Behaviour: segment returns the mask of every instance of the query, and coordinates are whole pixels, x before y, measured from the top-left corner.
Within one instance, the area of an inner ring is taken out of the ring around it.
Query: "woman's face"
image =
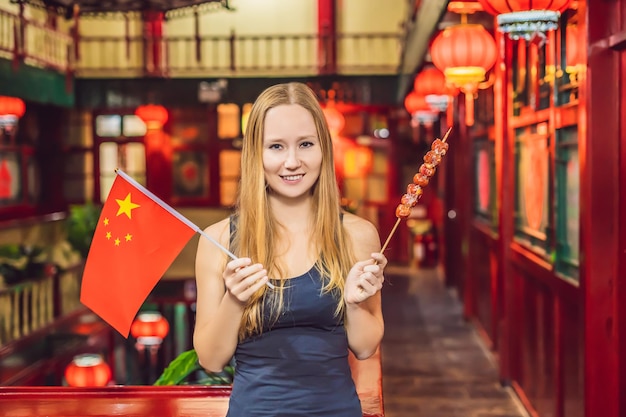
[[[263,163],[266,182],[271,190],[277,195],[289,198],[297,198],[308,194],[320,175],[322,159],[322,152],[316,127],[312,115],[302,106],[294,104],[276,106],[267,111],[265,118],[263,145]]]

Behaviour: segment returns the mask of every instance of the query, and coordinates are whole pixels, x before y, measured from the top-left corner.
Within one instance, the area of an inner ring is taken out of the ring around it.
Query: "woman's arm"
[[[346,325],[349,347],[358,359],[365,359],[373,355],[381,342],[384,332],[384,322],[382,314],[380,290],[384,281],[383,270],[387,263],[386,257],[380,253],[381,246],[378,231],[370,222],[353,215],[344,215],[344,224],[352,240],[355,255],[360,261],[355,264],[349,273],[346,282],[344,297],[346,304]]]
[[[250,296],[266,282],[266,273],[260,264],[253,264],[249,258],[241,258],[228,262],[224,268],[226,257],[218,248],[206,238],[200,237],[195,262],[197,292],[196,309],[196,321],[193,340],[194,348],[198,354],[199,362],[207,371],[219,372],[227,365],[234,353],[237,345],[239,328],[245,306]],[[211,237],[227,247],[229,233],[229,218],[209,227],[204,231]]]

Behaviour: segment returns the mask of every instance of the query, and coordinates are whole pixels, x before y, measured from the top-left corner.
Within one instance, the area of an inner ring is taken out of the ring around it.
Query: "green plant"
[[[232,364],[228,366],[221,373],[208,373],[199,365],[197,353],[192,349],[182,353],[172,360],[154,384],[158,386],[181,385],[231,385],[234,371]],[[196,376],[195,380],[190,377]]]
[[[101,208],[90,202],[82,205],[76,205],[70,206],[67,221],[67,239],[74,248],[78,251],[84,259],[87,256],[100,214]]]

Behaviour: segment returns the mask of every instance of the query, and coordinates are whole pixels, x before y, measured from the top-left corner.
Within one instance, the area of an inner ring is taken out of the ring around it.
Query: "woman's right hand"
[[[248,302],[252,295],[262,287],[268,280],[267,272],[260,263],[252,264],[251,258],[239,258],[229,262],[223,272],[223,276],[226,288],[229,294],[240,303],[244,305]]]

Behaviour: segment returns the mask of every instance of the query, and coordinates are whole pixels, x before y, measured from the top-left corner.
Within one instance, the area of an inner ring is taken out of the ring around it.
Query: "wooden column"
[[[318,47],[318,58],[319,72],[322,74],[334,74],[336,71],[336,50],[336,0],[318,0],[318,32],[319,36]]]
[[[619,377],[619,339],[626,337],[624,319],[618,315],[618,297],[624,298],[626,279],[623,244],[625,226],[620,220],[626,220],[626,216],[619,214],[626,206],[623,194],[626,188],[625,174],[626,162],[620,162],[620,151],[624,154],[624,134],[620,135],[620,118],[624,118],[624,95],[618,86],[623,84],[622,52],[618,52],[610,48],[615,29],[623,26],[621,21],[625,0],[609,2],[588,1],[586,18],[589,47],[587,51],[588,64],[586,73],[581,74],[580,96],[585,98],[583,103],[587,133],[580,137],[579,144],[581,176],[580,220],[581,224],[581,282],[584,324],[584,359],[585,417],[617,417],[621,415],[618,404],[624,376]]]

